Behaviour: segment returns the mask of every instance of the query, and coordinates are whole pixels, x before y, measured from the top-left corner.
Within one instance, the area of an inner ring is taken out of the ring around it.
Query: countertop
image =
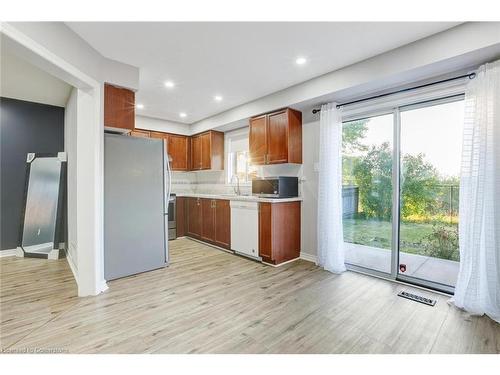
[[[176,197],[192,197],[196,198],[217,199],[221,199],[237,201],[257,202],[274,203],[282,203],[289,202],[302,201],[302,197],[284,198],[264,198],[248,195],[224,194],[214,194],[192,193],[176,193]]]

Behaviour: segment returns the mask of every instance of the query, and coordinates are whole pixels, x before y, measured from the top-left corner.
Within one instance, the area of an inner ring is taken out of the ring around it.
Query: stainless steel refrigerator
[[[134,137],[105,133],[104,142],[104,271],[106,281],[163,267],[168,264],[168,202],[170,194],[171,178],[170,168],[163,140]]]

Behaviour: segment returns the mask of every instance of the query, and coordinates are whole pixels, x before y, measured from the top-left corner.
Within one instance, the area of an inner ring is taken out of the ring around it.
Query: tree
[[[435,203],[438,192],[439,177],[437,172],[433,165],[425,161],[425,155],[421,153],[415,155],[405,154],[403,158],[401,177],[402,176],[401,186],[402,196],[402,203],[401,210],[402,216],[406,218],[412,215],[425,215],[432,210]]]
[[[368,147],[361,142],[366,136],[368,119],[365,120],[359,120],[348,122],[343,124],[342,129],[342,145],[344,153],[352,153],[356,151],[366,151]]]
[[[373,217],[386,220],[391,219],[392,199],[392,152],[389,144],[386,142],[378,146],[374,146],[370,147],[366,155],[360,158],[360,160],[354,165],[353,174],[356,184],[359,188],[359,200],[364,214],[368,217]]]

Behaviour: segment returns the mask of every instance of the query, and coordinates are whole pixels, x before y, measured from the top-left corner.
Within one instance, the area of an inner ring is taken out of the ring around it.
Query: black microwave
[[[298,177],[292,177],[281,176],[277,177],[273,177],[259,178],[252,179],[252,194],[258,196],[262,197],[277,198],[283,198],[298,197]]]

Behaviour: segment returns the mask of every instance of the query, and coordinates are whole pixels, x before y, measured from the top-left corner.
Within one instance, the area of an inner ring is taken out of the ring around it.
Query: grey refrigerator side
[[[110,280],[163,267],[167,264],[168,254],[167,228],[168,224],[164,209],[165,205],[165,186],[164,145],[161,140],[140,138],[111,134],[105,134],[104,149],[104,265],[105,279]]]

